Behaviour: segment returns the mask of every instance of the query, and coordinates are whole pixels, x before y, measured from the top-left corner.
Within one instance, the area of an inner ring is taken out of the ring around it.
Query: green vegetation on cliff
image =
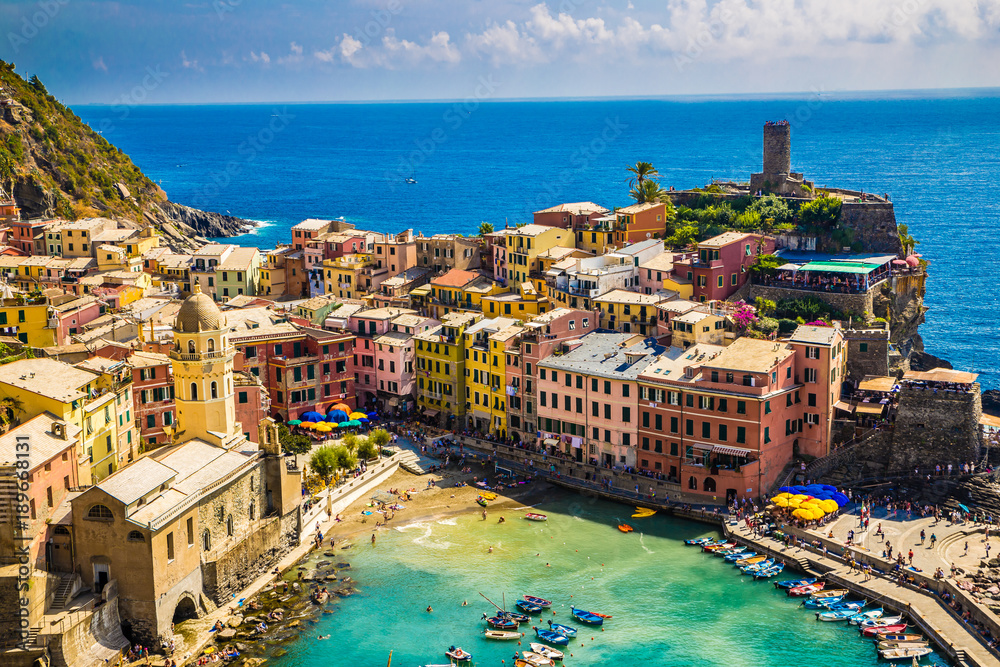
[[[13,64],[0,61],[0,98],[4,105],[0,112],[0,187],[13,193],[27,216],[52,215],[73,219],[98,215],[141,222],[150,204],[166,202],[166,194],[139,170],[129,157],[84,123],[72,111],[49,94],[42,82],[35,76],[28,82],[15,73]]]

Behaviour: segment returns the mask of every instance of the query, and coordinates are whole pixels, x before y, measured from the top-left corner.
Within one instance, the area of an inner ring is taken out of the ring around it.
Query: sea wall
[[[233,594],[243,590],[259,576],[269,570],[278,560],[295,546],[298,522],[297,513],[290,513],[284,517],[274,516],[266,520],[234,546],[228,548],[218,559],[202,563],[203,588],[206,594],[218,606],[231,600]]]
[[[864,252],[875,253],[880,252],[897,255],[902,252],[902,245],[899,238],[893,204],[876,202],[843,202],[838,224],[851,232],[854,243],[860,243]]]
[[[974,382],[970,391],[950,391],[904,386],[900,389],[892,450],[887,472],[904,472],[917,468],[933,467],[938,464],[957,463],[979,460],[979,420],[982,415],[982,407],[979,384]]]
[[[96,667],[108,664],[108,660],[116,656],[119,650],[129,647],[129,643],[122,633],[121,622],[115,585],[112,581],[102,592],[101,604],[92,610],[82,614],[71,614],[61,619],[60,624],[54,631],[52,641],[48,644],[52,667]]]
[[[782,299],[800,299],[808,297],[814,297],[828,304],[833,308],[844,313],[851,313],[859,317],[865,313],[871,314],[873,310],[873,302],[874,290],[859,294],[849,294],[830,292],[803,290],[766,286],[754,284],[751,288],[750,295],[752,299],[759,297],[777,302]]]

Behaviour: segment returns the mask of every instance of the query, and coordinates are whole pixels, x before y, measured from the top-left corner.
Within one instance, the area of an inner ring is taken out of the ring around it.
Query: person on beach
[[[373,532],[371,539],[371,544],[374,545],[375,545],[376,541],[376,537],[374,533]]]
[[[488,549],[488,553],[491,554],[493,553],[493,546],[491,545]]]

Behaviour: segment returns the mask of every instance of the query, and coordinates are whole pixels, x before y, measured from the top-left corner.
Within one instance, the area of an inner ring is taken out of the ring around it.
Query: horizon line
[[[892,99],[951,99],[983,97],[987,98],[1000,97],[1000,86],[984,87],[874,89],[842,90],[781,91],[758,93],[697,93],[674,95],[567,96],[563,97],[534,97],[530,96],[483,99],[476,99],[478,104],[540,102],[552,103],[629,101],[670,102],[729,101],[778,101],[799,100],[818,96],[836,99]],[[469,98],[411,98],[407,99],[306,100],[297,101],[283,100],[267,100],[232,102],[211,101],[142,103],[133,106],[159,107],[164,106],[248,106],[281,104],[296,105],[350,105],[464,103]],[[114,106],[116,102],[62,102],[68,106],[85,107]]]

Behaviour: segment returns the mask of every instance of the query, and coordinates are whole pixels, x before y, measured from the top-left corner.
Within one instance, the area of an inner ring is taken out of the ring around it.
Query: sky
[[[69,104],[222,103],[514,98],[658,97],[680,95],[736,95],[815,91],[821,79],[824,92],[983,87],[1000,87],[1000,0],[382,0],[0,0],[0,59],[14,63],[22,76],[38,75],[53,94]]]

